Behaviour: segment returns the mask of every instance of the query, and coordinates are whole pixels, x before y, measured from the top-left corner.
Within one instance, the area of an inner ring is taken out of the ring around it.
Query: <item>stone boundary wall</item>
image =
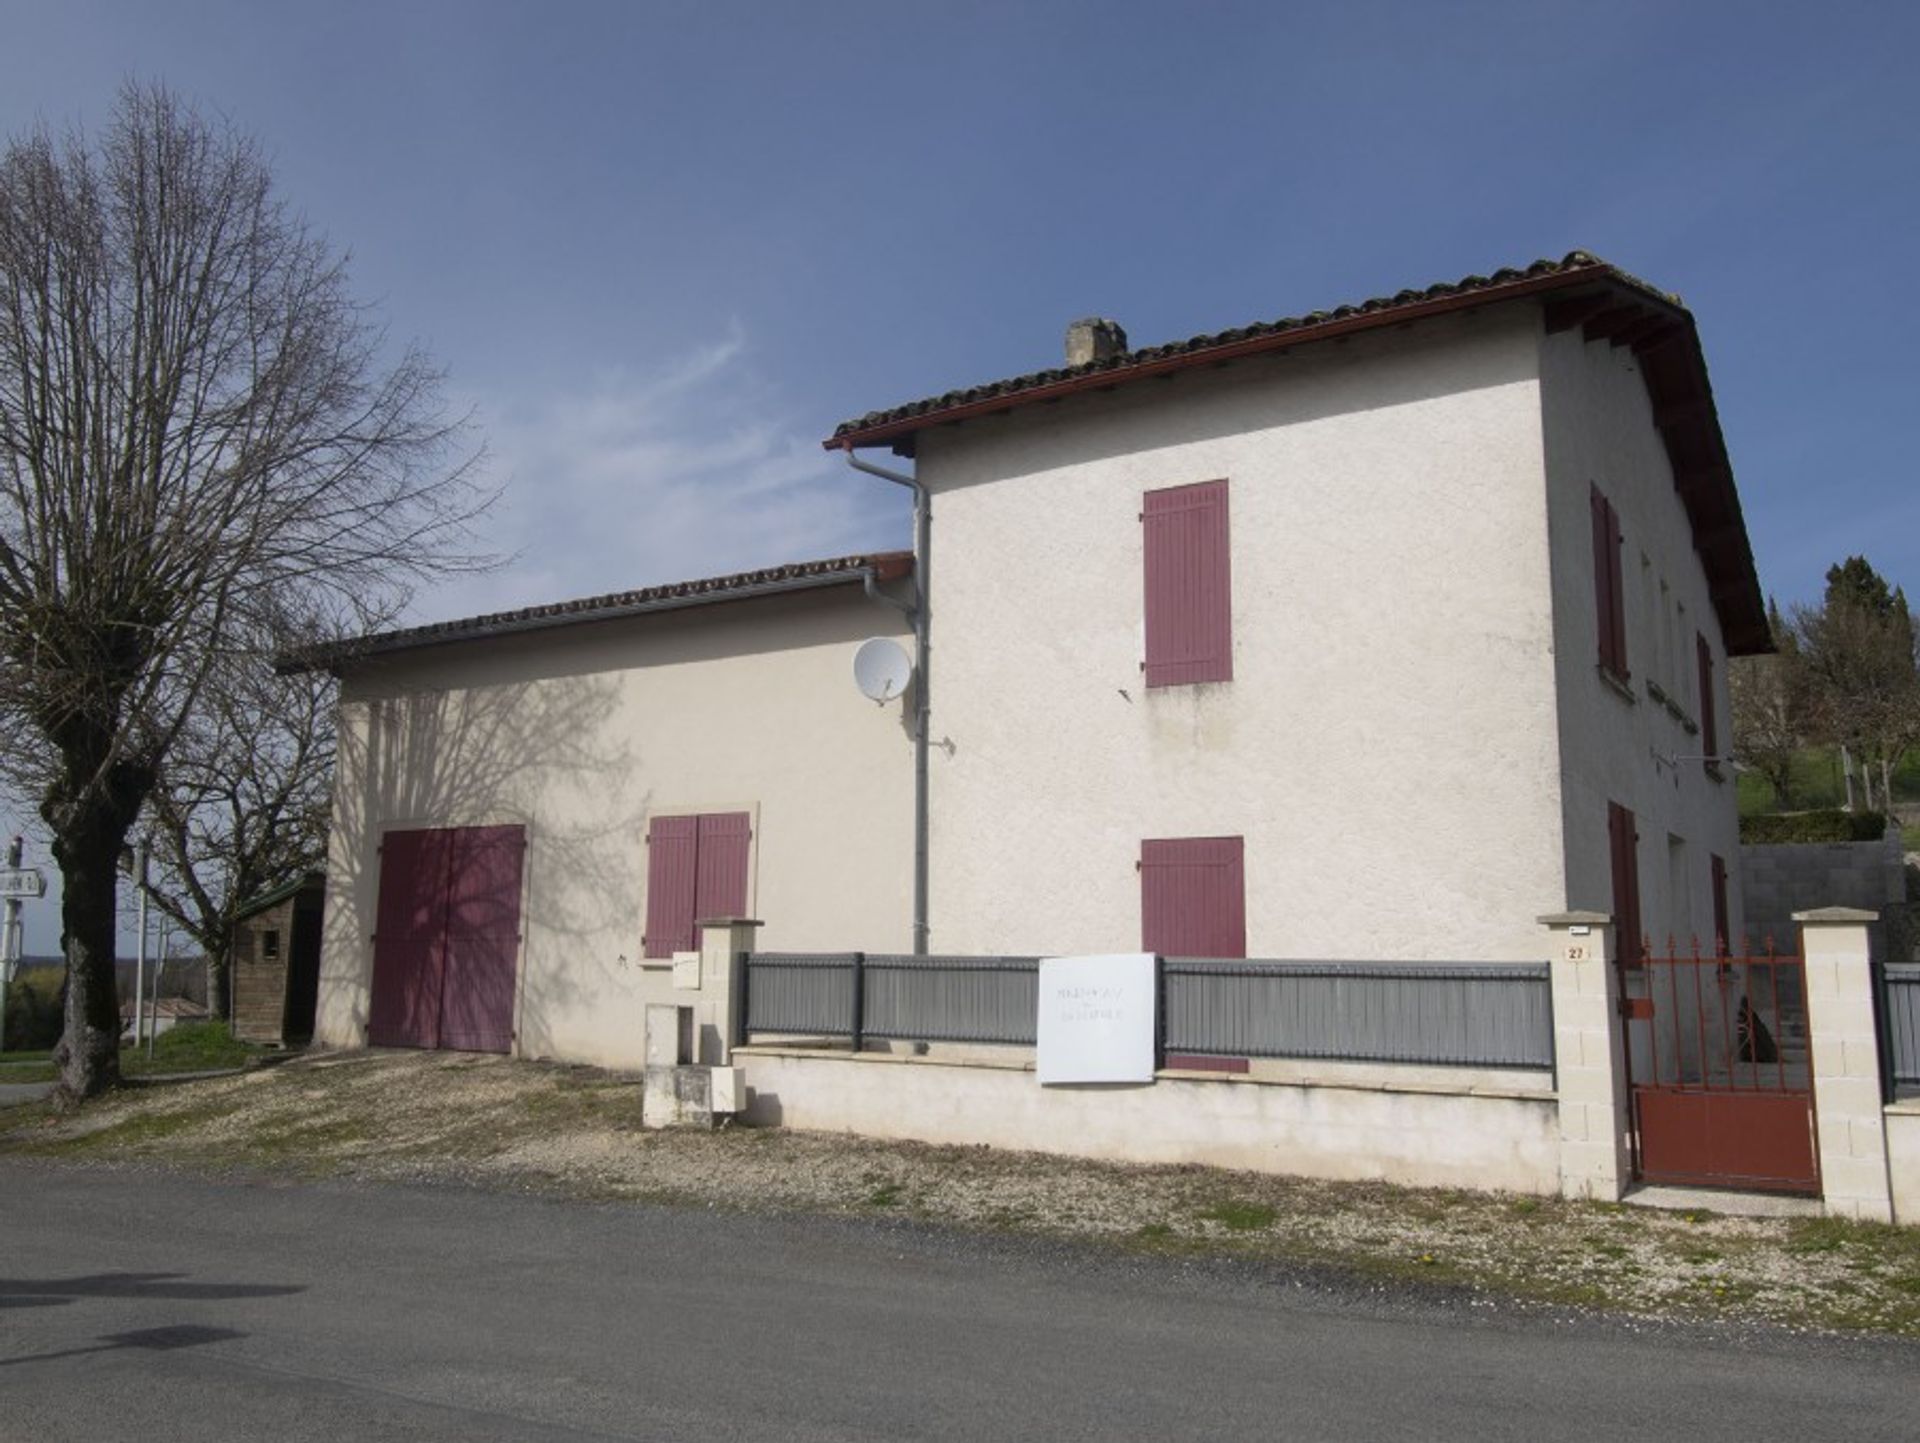
[[[1133,1163],[1205,1165],[1284,1175],[1552,1195],[1561,1187],[1558,1103],[1551,1092],[1420,1085],[1311,1084],[1163,1072],[1152,1085],[1041,1087],[1029,1066],[757,1045],[733,1049],[751,1091],[747,1122],[951,1145],[980,1145]]]

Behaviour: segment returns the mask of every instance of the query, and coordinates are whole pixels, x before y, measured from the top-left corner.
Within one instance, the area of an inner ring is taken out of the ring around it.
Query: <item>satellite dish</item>
[[[854,679],[862,694],[872,701],[882,704],[901,695],[912,675],[913,664],[904,648],[891,638],[877,637],[866,641],[859,646],[853,660]]]

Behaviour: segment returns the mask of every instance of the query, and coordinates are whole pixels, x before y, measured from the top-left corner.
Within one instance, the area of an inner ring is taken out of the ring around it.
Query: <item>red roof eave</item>
[[[1589,285],[1598,278],[1625,285],[1613,267],[1597,261],[1538,276],[1495,284],[1437,298],[1398,304],[1293,326],[1283,330],[1107,368],[841,432],[821,442],[825,450],[847,450],[888,443],[932,426],[1010,411],[1015,408],[1201,366],[1207,366],[1370,330],[1544,293]],[[1643,304],[1655,297],[1635,286],[1634,299]]]

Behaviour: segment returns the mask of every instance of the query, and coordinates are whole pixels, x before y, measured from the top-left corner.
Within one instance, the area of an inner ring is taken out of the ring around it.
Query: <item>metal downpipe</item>
[[[850,468],[910,489],[914,497],[915,533],[915,603],[911,610],[915,642],[914,788],[915,792],[913,905],[912,939],[914,956],[926,956],[929,950],[928,894],[929,856],[930,622],[931,497],[926,487],[914,477],[861,460],[850,445],[842,449]]]

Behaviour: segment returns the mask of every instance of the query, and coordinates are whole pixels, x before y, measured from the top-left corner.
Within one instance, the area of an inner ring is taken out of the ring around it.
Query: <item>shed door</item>
[[[503,1052],[511,1048],[516,957],[518,953],[524,830],[518,827],[389,832],[383,839],[369,1038],[374,1045]]]

